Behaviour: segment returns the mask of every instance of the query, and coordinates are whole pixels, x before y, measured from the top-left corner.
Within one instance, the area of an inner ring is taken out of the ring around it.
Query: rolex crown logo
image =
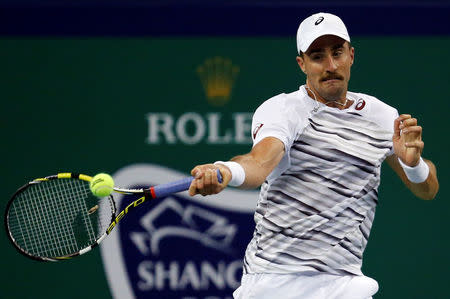
[[[208,102],[214,105],[224,105],[230,98],[234,82],[239,72],[239,67],[232,64],[230,59],[222,57],[215,57],[204,60],[206,61],[196,69],[199,76],[205,92]]]

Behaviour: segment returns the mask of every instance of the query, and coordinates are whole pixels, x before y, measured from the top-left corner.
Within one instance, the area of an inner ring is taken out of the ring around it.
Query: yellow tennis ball
[[[111,194],[113,190],[114,184],[113,178],[109,175],[105,173],[100,173],[96,175],[95,175],[90,182],[90,189],[93,194],[98,197],[103,197],[107,196]]]

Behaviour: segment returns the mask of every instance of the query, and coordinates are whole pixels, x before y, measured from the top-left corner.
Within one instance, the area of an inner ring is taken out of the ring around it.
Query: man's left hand
[[[422,127],[417,125],[417,119],[408,114],[401,114],[394,122],[394,128],[393,143],[394,151],[397,157],[400,158],[403,163],[411,167],[416,166],[419,162],[424,147],[424,143],[422,140]]]

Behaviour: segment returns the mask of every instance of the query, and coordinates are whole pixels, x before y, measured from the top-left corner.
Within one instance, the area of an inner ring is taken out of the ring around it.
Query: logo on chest
[[[359,99],[355,107],[355,110],[361,111],[360,110],[364,109],[364,108],[366,104],[365,100],[361,99]]]

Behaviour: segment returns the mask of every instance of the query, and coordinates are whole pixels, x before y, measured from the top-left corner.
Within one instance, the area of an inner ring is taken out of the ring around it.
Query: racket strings
[[[57,189],[56,192],[52,192],[50,197],[49,197],[47,209],[49,209],[48,214],[49,217],[44,218],[47,220],[54,221],[51,223],[44,221],[41,222],[46,237],[42,240],[50,241],[47,236],[54,236],[53,244],[51,243],[50,247],[43,247],[49,249],[52,254],[63,255],[69,250],[73,250],[78,248],[72,226],[68,225],[73,221],[74,215],[70,212],[77,210],[76,203],[78,202],[66,189],[61,187],[61,184],[56,184]],[[61,210],[65,212],[55,213],[59,210],[56,194],[61,194],[66,200],[60,200],[59,205],[63,206]],[[42,188],[40,188],[40,194],[32,194],[40,197],[44,197],[47,195],[42,193]],[[84,196],[84,194],[72,194],[75,196]],[[38,228],[37,233],[42,226],[34,225]],[[36,196],[34,196],[32,202],[36,200]],[[70,187],[70,180],[69,183],[66,187]],[[67,207],[69,201],[71,205]],[[45,254],[49,254],[46,251]]]
[[[29,239],[34,240],[35,247],[31,248],[36,249],[43,248],[47,251],[42,252],[47,255],[58,255],[62,254],[64,249],[69,241],[65,241],[64,237],[61,233],[57,231],[60,227],[53,225],[52,221],[56,221],[57,223],[61,223],[63,215],[50,212],[55,211],[55,198],[49,198],[46,206],[43,205],[42,201],[37,201],[36,198],[44,198],[47,196],[43,192],[42,188],[34,188],[30,190],[32,195],[29,201],[31,203],[29,206],[30,212],[33,220],[38,220],[38,222],[33,224],[34,229],[32,232],[35,237]],[[52,240],[46,236],[52,235],[56,238]],[[63,205],[66,201],[62,201]]]
[[[70,240],[67,236],[62,234],[61,230],[65,227],[61,225],[63,220],[67,215],[60,213],[55,213],[54,192],[50,189],[43,193],[42,185],[36,185],[36,187],[29,188],[27,193],[23,193],[15,202],[14,208],[17,214],[22,214],[22,222],[18,223],[26,233],[26,239],[24,241],[26,250],[34,254],[40,251],[44,255],[61,255],[63,249]],[[66,201],[62,200],[59,204],[64,205]],[[37,198],[44,198],[45,200],[37,200]],[[13,230],[13,224],[11,224],[11,230]],[[55,238],[49,238],[50,235]],[[21,240],[15,239],[19,242]]]
[[[100,199],[93,196],[89,189],[89,183],[81,180],[71,179],[61,179],[57,180],[51,180],[31,185],[16,197],[9,212],[9,225],[11,234],[17,244],[27,252],[33,255],[47,257],[63,256],[75,253],[92,244],[105,232],[115,210],[111,201],[107,198]],[[88,212],[95,206],[100,206],[92,213]]]

